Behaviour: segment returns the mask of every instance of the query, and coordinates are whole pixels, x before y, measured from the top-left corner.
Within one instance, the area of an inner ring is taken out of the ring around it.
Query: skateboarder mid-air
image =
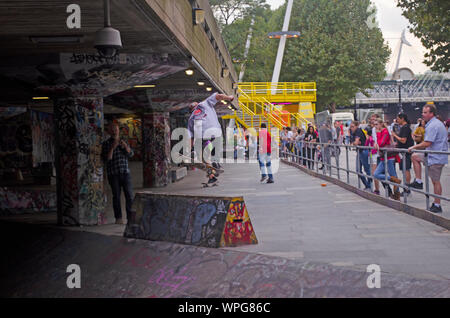
[[[191,139],[191,145],[194,145],[194,138],[199,138],[201,137],[194,134],[194,126],[198,127],[201,126],[201,132],[202,146],[203,154],[205,148],[209,149],[209,154],[212,154],[213,144],[214,139],[222,136],[222,131],[221,126],[218,120],[217,114],[214,106],[219,102],[223,100],[232,102],[234,100],[234,96],[215,93],[200,103],[195,102],[191,103],[189,107],[191,114],[188,121],[188,129]],[[201,157],[206,166],[208,181],[203,186],[215,185],[217,182],[218,172],[217,170],[221,168],[219,162],[214,162],[208,157],[206,158],[200,154],[196,154],[198,159]]]

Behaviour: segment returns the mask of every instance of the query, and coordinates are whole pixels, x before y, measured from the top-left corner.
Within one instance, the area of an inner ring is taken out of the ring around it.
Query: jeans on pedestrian
[[[331,166],[331,146],[323,146],[322,151],[322,157],[323,165],[327,167],[327,169],[331,169],[330,164]]]
[[[116,219],[122,219],[121,198],[121,188],[123,188],[124,193],[126,201],[126,207],[127,219],[131,218],[132,205],[133,199],[132,189],[131,178],[129,173],[122,173],[124,174],[112,175],[108,175],[108,180],[110,185],[112,189],[114,214]]]
[[[271,154],[267,153],[265,154],[259,154],[258,158],[261,172],[262,177],[264,177],[268,176],[270,178],[269,179],[273,180],[273,178],[271,166]],[[266,174],[266,170],[267,168],[267,172]]]
[[[314,148],[307,148],[307,157],[309,160],[307,161],[308,169],[314,169],[314,165],[315,155],[316,149]]]
[[[358,162],[357,164],[357,168],[359,173],[362,173],[364,168],[366,174],[370,176],[371,175],[371,171],[369,161],[369,151],[370,150],[366,149],[362,151],[359,151],[359,170],[358,167]],[[372,180],[363,176],[359,176],[365,187],[366,188],[370,188]]]
[[[295,146],[296,154],[298,157],[302,157],[303,156],[303,152],[302,143],[300,142],[296,142]],[[300,158],[297,159],[298,163],[300,163]]]
[[[384,161],[380,161],[374,173],[374,177],[379,180],[384,181],[385,179],[385,161],[383,160]],[[393,177],[397,177],[395,166],[395,159],[390,159],[392,160],[388,160],[387,169],[388,167],[388,172],[389,176]]]

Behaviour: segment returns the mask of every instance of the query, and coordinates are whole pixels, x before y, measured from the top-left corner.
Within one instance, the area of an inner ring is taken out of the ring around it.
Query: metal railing
[[[450,198],[435,194],[430,192],[428,158],[429,154],[435,154],[450,155],[450,152],[422,150],[414,150],[410,152],[406,149],[392,148],[379,148],[383,153],[384,158],[385,180],[376,179],[373,175],[370,162],[369,161],[370,175],[361,173],[360,160],[359,161],[360,150],[372,150],[376,148],[365,146],[359,146],[331,143],[309,142],[303,141],[304,149],[316,149],[315,153],[313,158],[313,150],[309,151],[306,155],[302,152],[300,156],[290,151],[287,152],[280,150],[280,154],[286,159],[290,159],[301,163],[306,162],[306,168],[310,170],[314,170],[314,165],[317,173],[319,173],[319,163],[323,164],[323,174],[326,175],[328,170],[329,176],[333,178],[332,169],[336,169],[337,179],[341,180],[341,172],[346,173],[346,183],[350,185],[350,174],[358,175],[358,188],[361,189],[361,176],[370,180],[370,190],[372,191],[375,179],[383,184],[394,186],[425,195],[426,199],[426,209],[428,210],[430,206],[430,197],[437,198],[445,201],[450,202]],[[425,172],[425,179],[423,182],[425,191],[410,187],[406,183],[406,161],[404,158],[408,152],[412,155],[414,153],[423,153],[424,157],[423,164]],[[403,179],[401,183],[391,182],[388,178],[388,153],[397,153],[403,157],[401,162]],[[356,167],[357,171],[353,171],[349,165],[349,151],[356,150]],[[342,168],[339,160],[341,148],[345,148],[346,165]],[[389,198],[389,192],[386,185],[385,190],[385,196]],[[407,204],[407,195],[403,195],[404,204]],[[322,160],[318,160],[318,154],[320,150]],[[335,157],[335,165],[332,164],[332,157]]]

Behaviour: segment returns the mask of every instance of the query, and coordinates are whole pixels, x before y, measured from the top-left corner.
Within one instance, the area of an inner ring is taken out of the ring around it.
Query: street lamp
[[[399,113],[403,113],[403,111],[401,99],[401,91],[403,80],[401,79],[397,79],[398,90],[399,96],[399,101],[398,105],[399,109]]]

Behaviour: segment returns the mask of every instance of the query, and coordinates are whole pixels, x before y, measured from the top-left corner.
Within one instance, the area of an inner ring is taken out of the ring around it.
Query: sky
[[[387,63],[386,68],[387,73],[392,73],[394,70],[399,48],[400,37],[403,30],[409,25],[409,21],[401,14],[402,10],[396,6],[396,0],[372,0],[372,3],[377,7],[377,20],[386,42],[388,43],[392,51],[390,61]],[[408,67],[416,74],[421,74],[430,69],[422,62],[424,58],[425,49],[420,42],[420,40],[406,30],[406,40],[413,45],[411,47],[403,45],[399,68],[404,67]],[[286,0],[265,0],[270,5],[273,10],[284,4]]]

